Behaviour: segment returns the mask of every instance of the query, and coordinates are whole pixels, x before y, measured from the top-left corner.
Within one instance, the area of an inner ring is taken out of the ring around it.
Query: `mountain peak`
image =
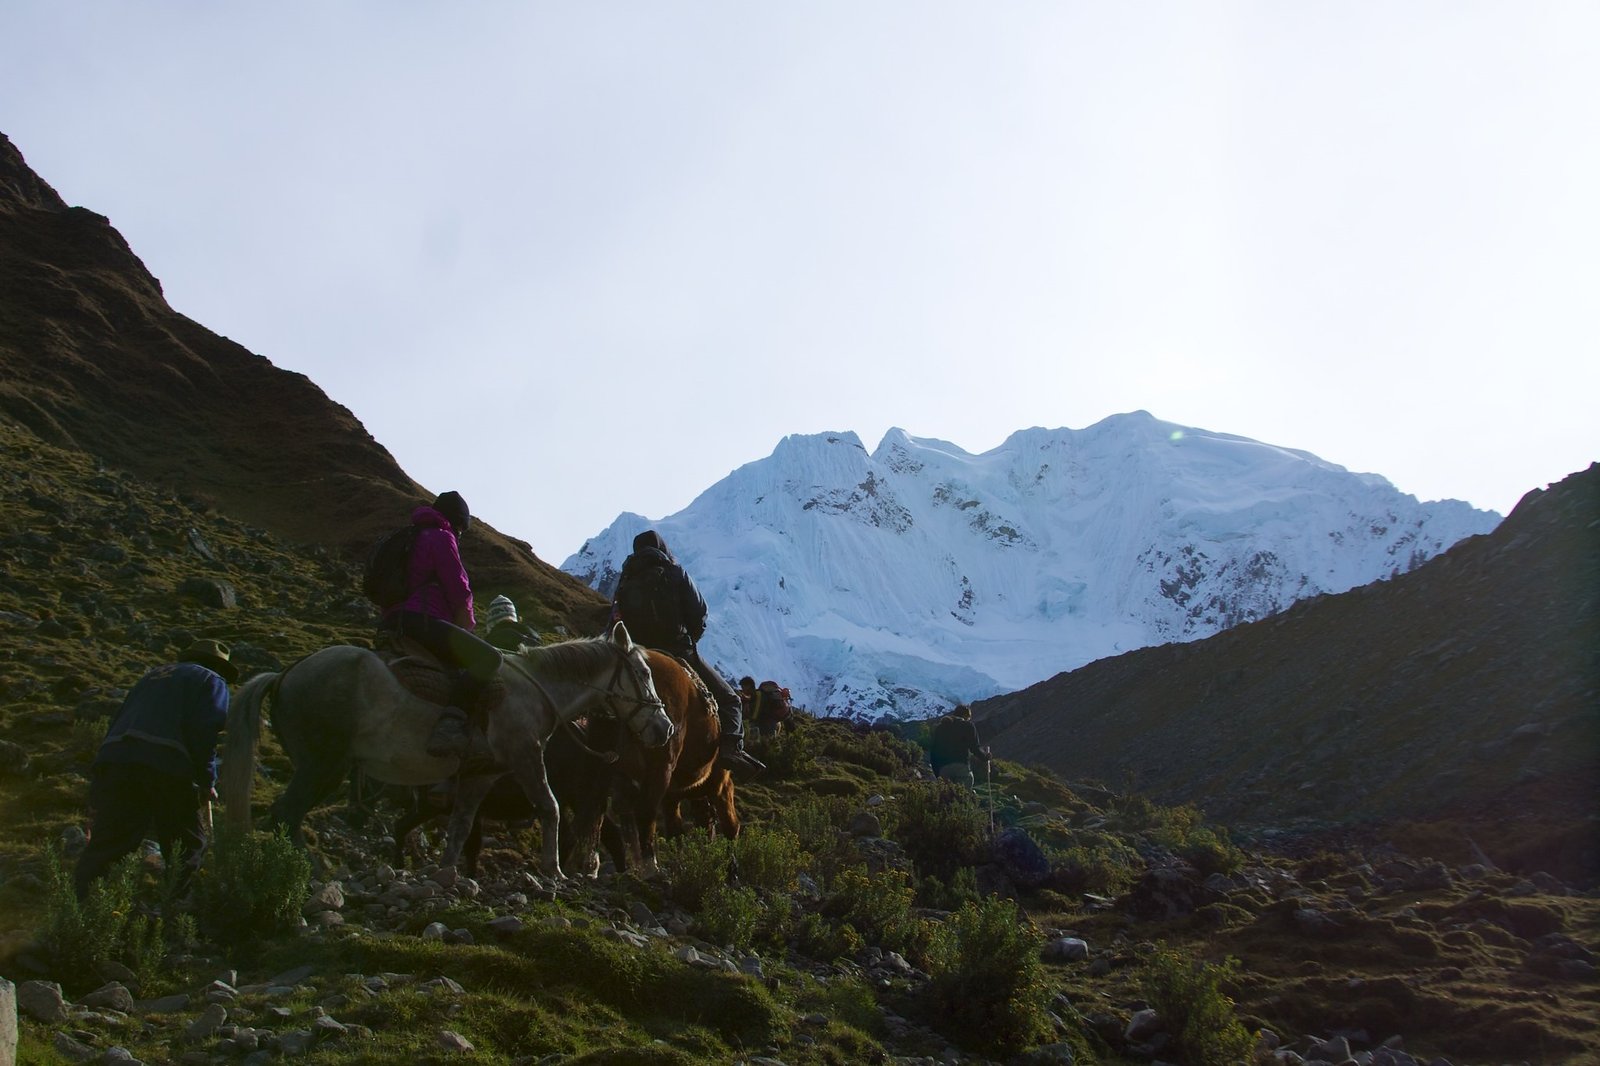
[[[852,432],[786,436],[768,459],[744,465],[680,512],[657,522],[711,605],[712,619],[702,649],[724,672],[780,677],[811,709],[863,715],[918,715],[1025,685],[1095,659],[1152,644],[1190,640],[1282,610],[1302,598],[1346,589],[1411,569],[1464,536],[1492,530],[1499,516],[1460,505],[1420,504],[1379,478],[1351,474],[1306,452],[1166,423],[1143,411],[1105,419],[1085,430],[1031,428],[1014,433],[998,448],[977,457],[947,442],[890,429],[870,456]],[[607,595],[639,524],[624,515],[562,567]]]

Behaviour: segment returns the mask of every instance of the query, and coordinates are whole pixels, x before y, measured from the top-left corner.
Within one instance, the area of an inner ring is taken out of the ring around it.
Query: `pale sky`
[[[478,514],[557,565],[625,510],[662,518],[793,431],[854,430],[871,449],[891,425],[980,453],[1027,426],[1081,428],[1123,410],[1308,451],[1426,499],[1459,498],[1496,511],[1600,457],[1600,3],[1529,2],[1164,3],[704,2],[430,4],[367,0],[239,4],[9,0],[0,8],[0,128],[66,200],[109,216],[185,315],[321,385],[431,490],[460,489]]]

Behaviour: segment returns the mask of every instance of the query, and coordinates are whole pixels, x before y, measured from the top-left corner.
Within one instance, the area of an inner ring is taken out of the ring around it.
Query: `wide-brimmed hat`
[[[214,671],[231,684],[238,680],[238,672],[236,666],[231,662],[230,651],[227,645],[219,641],[208,639],[196,639],[180,656],[180,661],[196,663]]]

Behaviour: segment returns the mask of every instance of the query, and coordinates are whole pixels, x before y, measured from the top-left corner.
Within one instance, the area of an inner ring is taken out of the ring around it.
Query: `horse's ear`
[[[619,620],[614,627],[611,636],[612,642],[620,645],[625,652],[632,650],[633,642],[623,622]]]

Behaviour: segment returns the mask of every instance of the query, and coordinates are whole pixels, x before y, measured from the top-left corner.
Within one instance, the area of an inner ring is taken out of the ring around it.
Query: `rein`
[[[639,732],[632,724],[641,710],[650,709],[665,712],[665,704],[661,699],[649,700],[636,695],[625,695],[616,691],[616,682],[621,678],[626,662],[626,653],[618,649],[618,658],[610,679],[604,687],[583,682],[571,682],[574,686],[603,694],[609,700],[619,700],[630,704],[633,709],[624,717],[608,707],[612,717],[621,720],[636,736]],[[532,684],[548,706],[554,710],[559,707],[547,688],[518,655],[509,655],[504,659]],[[587,753],[608,762],[616,761],[616,754],[595,752],[584,743],[577,729],[567,720],[562,723],[568,725],[575,741]]]

